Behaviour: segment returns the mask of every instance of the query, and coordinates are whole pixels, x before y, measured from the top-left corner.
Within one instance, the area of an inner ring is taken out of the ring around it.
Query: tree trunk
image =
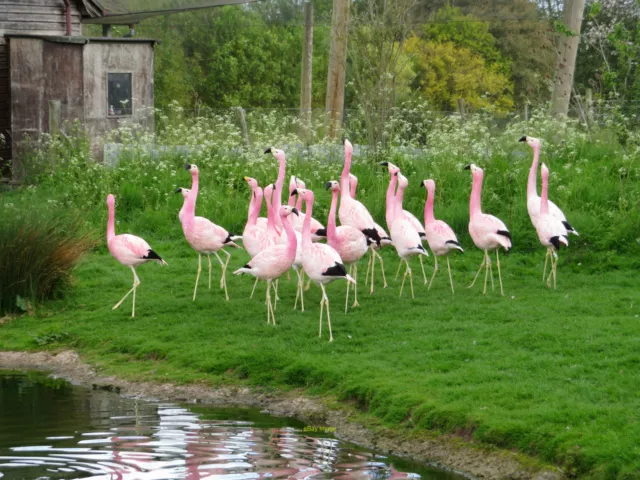
[[[303,45],[301,82],[300,113],[301,127],[300,133],[303,141],[307,144],[310,140],[311,108],[312,106],[312,62],[313,40],[313,4],[307,1],[304,5],[304,11],[305,21]]]
[[[564,9],[564,21],[565,25],[574,35],[567,35],[561,32],[558,44],[558,53],[555,76],[555,81],[552,102],[552,113],[556,116],[564,116],[568,115],[570,97],[573,84],[573,78],[580,36],[581,25],[585,4],[585,0],[565,0]]]
[[[331,41],[328,74],[327,94],[325,110],[326,114],[327,138],[335,138],[338,133],[342,123],[344,104],[344,94],[346,74],[347,44],[350,0],[334,0],[333,5],[331,35]]]

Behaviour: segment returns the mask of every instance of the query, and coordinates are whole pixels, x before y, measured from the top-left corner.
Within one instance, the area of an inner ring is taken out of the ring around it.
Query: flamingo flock
[[[388,287],[380,249],[392,244],[400,260],[397,277],[403,264],[405,268],[399,293],[401,297],[408,276],[411,296],[415,297],[410,259],[417,256],[420,260],[424,283],[430,291],[438,271],[438,257],[445,257],[453,296],[455,291],[449,256],[454,252],[465,253],[449,224],[434,217],[436,182],[432,179],[423,180],[420,185],[426,189],[423,223],[403,207],[404,194],[409,182],[397,166],[389,162],[380,163],[389,171],[385,217],[389,234],[376,222],[368,209],[356,199],[357,179],[350,171],[353,148],[349,140],[344,140],[344,166],[339,179],[326,182],[325,187],[332,195],[326,227],[313,217],[314,193],[296,175],[290,178],[286,205],[281,204],[286,171],[286,152],[275,148],[265,149],[279,162],[276,182],[261,188],[255,178],[243,177],[250,189],[247,222],[241,236],[236,236],[206,218],[194,215],[199,189],[199,171],[197,165],[187,164],[185,169],[191,174],[191,189],[179,188],[175,191],[182,194],[184,201],[178,216],[187,242],[198,255],[198,266],[193,296],[195,303],[202,266],[202,255],[206,255],[208,263],[208,285],[210,290],[212,266],[210,256],[215,255],[221,267],[220,287],[229,301],[226,274],[231,255],[225,248],[243,248],[236,242],[240,239],[251,260],[233,274],[255,276],[251,298],[260,279],[266,281],[267,324],[276,325],[275,313],[278,299],[278,280],[293,268],[297,277],[294,310],[299,303],[304,313],[304,275],[321,289],[319,332],[321,338],[325,308],[329,341],[333,341],[329,301],[325,286],[336,280],[346,280],[345,313],[349,310],[349,292],[353,283],[354,308],[359,306],[357,294],[357,264],[366,254],[369,258],[365,280],[370,286],[370,294],[374,293],[376,260],[380,266],[384,288]],[[538,166],[541,143],[538,138],[524,136],[519,140],[528,144],[534,152],[527,184],[527,210],[538,237],[546,252],[542,280],[556,289],[558,253],[562,245],[569,247],[569,233],[578,235],[561,210],[548,198],[549,168],[543,163],[541,167],[542,188],[540,197],[537,193]],[[476,247],[483,252],[483,260],[469,287],[473,287],[484,268],[483,295],[487,293],[488,279],[495,288],[491,255],[494,251],[501,296],[504,294],[499,251],[512,249],[512,237],[506,225],[498,218],[483,211],[481,202],[484,169],[470,163],[464,168],[471,171],[472,183],[469,206],[469,233]],[[115,235],[115,199],[110,193],[107,198],[108,211],[107,240],[110,253],[123,265],[131,268],[134,278],[133,287],[112,309],[117,309],[132,292],[132,318],[135,314],[136,289],[140,284],[135,268],[149,260],[168,265],[142,238],[127,234]],[[433,274],[428,282],[421,257],[429,256],[425,241],[434,258]],[[260,217],[263,199],[267,207],[267,218]],[[224,262],[220,256],[220,252],[227,256]],[[550,260],[550,274],[545,273]]]

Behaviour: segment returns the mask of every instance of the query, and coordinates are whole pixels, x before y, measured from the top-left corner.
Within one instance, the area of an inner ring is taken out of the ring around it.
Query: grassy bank
[[[253,300],[247,300],[252,282],[247,277],[229,277],[231,301],[227,304],[218,288],[208,291],[203,283],[196,303],[190,302],[197,260],[182,241],[155,242],[154,248],[170,262],[168,269],[149,264],[139,271],[142,283],[138,290],[137,317],[132,321],[128,303],[115,312],[111,307],[131,285],[130,273],[105,254],[95,254],[83,262],[77,273],[77,284],[73,296],[40,310],[37,316],[16,318],[1,326],[0,349],[74,348],[108,372],[133,378],[221,384],[238,383],[271,388],[303,387],[311,394],[328,393],[361,409],[368,422],[418,434],[427,431],[458,433],[501,448],[514,448],[558,465],[583,478],[634,478],[640,467],[638,417],[640,380],[637,375],[637,328],[640,303],[636,272],[640,262],[631,256],[620,260],[627,267],[592,273],[587,265],[595,256],[566,254],[559,263],[559,290],[550,292],[540,281],[543,255],[512,254],[502,260],[506,297],[465,289],[482,257],[473,250],[453,261],[457,293],[452,299],[444,273],[429,293],[418,283],[416,300],[398,299],[399,281],[371,297],[361,292],[362,307],[344,315],[344,285],[329,286],[335,342],[318,339],[319,290],[314,287],[306,294],[306,313],[293,312],[294,283],[282,282],[276,327],[267,327],[263,286]],[[233,266],[241,266],[246,259],[244,252],[234,252]],[[386,256],[390,278],[397,263],[390,251]]]

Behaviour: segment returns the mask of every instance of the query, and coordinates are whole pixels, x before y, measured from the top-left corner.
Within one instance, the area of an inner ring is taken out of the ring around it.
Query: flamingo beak
[[[185,170],[187,170],[187,171],[191,169],[191,164],[187,164],[189,163],[185,164]]]
[[[464,167],[465,170],[469,170],[471,169],[471,165],[469,164]]]
[[[174,193],[180,193],[182,192],[182,188],[177,188]]]
[[[270,147],[268,148],[264,151],[264,154],[272,153],[272,148]]]
[[[295,207],[293,208],[292,209],[292,213],[293,213],[297,216],[299,216],[299,212]]]
[[[527,137],[526,136],[522,136],[519,140],[519,142],[525,142],[527,141]]]
[[[384,161],[385,162],[380,162],[380,165],[383,166],[388,166],[388,162]]]
[[[244,181],[249,182],[250,178],[251,177],[245,176],[243,177]]]
[[[425,183],[426,182],[422,182],[421,184],[421,188],[426,188]]]
[[[297,189],[295,189],[291,192],[290,197],[294,196],[298,194]]]
[[[325,189],[327,190],[331,188],[332,184],[332,182],[327,182],[325,185]]]

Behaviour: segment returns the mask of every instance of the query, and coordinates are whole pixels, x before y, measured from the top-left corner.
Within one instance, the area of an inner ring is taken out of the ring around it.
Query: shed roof
[[[114,24],[134,24],[153,16],[168,14],[234,4],[249,3],[257,0],[80,0],[88,14],[83,20],[83,23]]]

